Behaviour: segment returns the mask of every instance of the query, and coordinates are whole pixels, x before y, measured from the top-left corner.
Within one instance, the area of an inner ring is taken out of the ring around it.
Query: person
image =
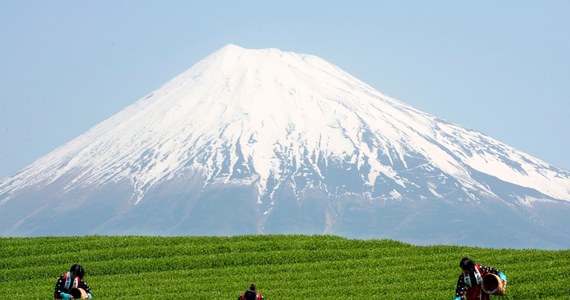
[[[262,300],[266,299],[261,295],[261,293],[257,292],[257,289],[255,284],[251,284],[250,288],[243,293],[238,299],[239,300]]]
[[[482,285],[483,283],[483,277],[488,274],[496,274],[502,281],[503,289],[506,287],[507,278],[504,273],[494,268],[476,264],[475,262],[468,257],[463,257],[459,264],[462,271],[457,282],[454,300],[488,300],[490,296],[484,290]]]
[[[83,279],[85,272],[82,266],[78,264],[71,265],[70,271],[63,274],[59,277],[57,282],[55,286],[54,295],[54,299],[66,299],[87,298],[91,299],[92,297],[91,289],[87,283]]]

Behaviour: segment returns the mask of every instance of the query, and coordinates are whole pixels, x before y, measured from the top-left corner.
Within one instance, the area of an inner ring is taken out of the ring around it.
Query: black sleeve
[[[456,287],[455,296],[460,298],[463,299],[466,291],[466,287],[463,278],[463,274],[461,274],[458,279]]]
[[[500,271],[494,268],[485,266],[480,266],[480,267],[484,272],[484,274],[489,273],[496,274],[494,275],[499,275]]]
[[[64,281],[64,277],[65,276],[61,275],[56,283],[54,290],[54,297],[58,298],[61,296],[59,296],[61,292],[65,292],[64,289],[64,285],[65,285]]]
[[[89,285],[82,279],[81,278],[80,287],[83,289],[88,293],[91,293],[91,289]]]

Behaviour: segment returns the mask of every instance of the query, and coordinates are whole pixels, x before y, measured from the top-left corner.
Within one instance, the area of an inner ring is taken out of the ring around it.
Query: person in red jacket
[[[239,300],[264,300],[264,296],[260,295],[262,294],[258,292],[257,291],[255,284],[251,284],[250,288],[241,295],[238,299]]]
[[[462,271],[457,282],[454,300],[489,300],[489,295],[483,290],[482,285],[484,276],[489,273],[497,275],[502,281],[501,283],[505,288],[507,279],[504,273],[494,268],[478,265],[474,261],[467,257],[464,257],[460,262],[460,267]]]
[[[57,282],[55,286],[54,295],[54,299],[71,299],[92,298],[91,289],[87,283],[83,279],[85,272],[82,266],[78,264],[74,264],[70,269],[70,271],[63,274],[59,277]]]

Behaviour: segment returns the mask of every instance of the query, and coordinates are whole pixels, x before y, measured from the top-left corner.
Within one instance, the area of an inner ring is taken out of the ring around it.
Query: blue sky
[[[97,1],[64,0],[60,1],[0,1],[0,178],[10,175],[67,142],[156,89],[209,54],[230,43],[246,48],[272,48],[320,56],[380,91],[439,118],[479,131],[518,149],[562,168],[570,170],[570,1],[324,1],[215,1]]]

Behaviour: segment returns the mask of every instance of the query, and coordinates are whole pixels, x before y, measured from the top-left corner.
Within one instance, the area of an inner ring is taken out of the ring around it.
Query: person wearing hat
[[[238,299],[239,300],[264,300],[264,296],[261,295],[261,293],[257,292],[257,288],[256,288],[255,284],[251,284],[250,288],[243,293]]]
[[[87,283],[83,279],[85,272],[82,266],[78,264],[74,264],[70,269],[70,271],[63,274],[59,277],[57,282],[55,286],[54,295],[54,299],[88,299],[92,298],[91,289]]]
[[[454,300],[488,300],[491,294],[496,293],[496,290],[490,291],[484,287],[484,280],[487,280],[489,274],[497,275],[501,279],[497,283],[499,285],[499,290],[504,291],[507,281],[506,275],[502,272],[494,268],[478,265],[474,261],[467,257],[463,257],[459,264],[462,271],[457,282]]]

